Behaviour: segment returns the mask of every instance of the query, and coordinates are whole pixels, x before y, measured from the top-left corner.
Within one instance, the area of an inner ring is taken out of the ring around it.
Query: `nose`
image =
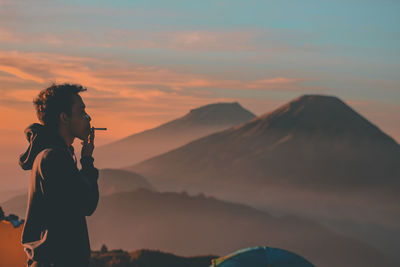
[[[91,117],[87,114],[85,116],[89,122],[91,121]]]

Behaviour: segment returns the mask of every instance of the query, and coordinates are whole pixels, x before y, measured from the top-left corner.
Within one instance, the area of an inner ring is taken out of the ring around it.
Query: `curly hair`
[[[73,102],[73,96],[77,95],[81,92],[86,91],[87,89],[77,84],[73,84],[65,83],[63,84],[53,84],[49,87],[41,91],[37,97],[33,101],[36,111],[38,119],[45,125],[53,128],[57,128],[59,124],[59,118],[61,113],[64,112],[71,117]]]

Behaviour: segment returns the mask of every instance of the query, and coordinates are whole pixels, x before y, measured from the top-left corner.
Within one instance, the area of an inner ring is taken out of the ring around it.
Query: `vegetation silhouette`
[[[209,267],[212,259],[218,258],[218,256],[213,255],[186,257],[182,257],[169,253],[162,252],[158,250],[152,250],[144,249],[136,250],[130,253],[120,249],[108,251],[106,245],[103,245],[100,251],[92,251],[89,267],[144,267],[163,266],[186,267]]]

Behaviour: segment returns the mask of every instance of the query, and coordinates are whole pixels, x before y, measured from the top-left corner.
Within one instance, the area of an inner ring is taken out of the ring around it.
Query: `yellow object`
[[[22,246],[21,241],[22,232],[23,228],[23,224],[16,228],[8,221],[2,220],[4,221],[0,221],[0,266],[15,267],[26,267],[27,258]]]

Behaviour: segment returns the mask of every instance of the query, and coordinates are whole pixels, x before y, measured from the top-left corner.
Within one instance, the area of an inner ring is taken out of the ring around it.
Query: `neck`
[[[73,142],[75,137],[74,137],[68,133],[70,132],[66,131],[68,130],[62,127],[59,127],[59,131],[58,132],[60,136],[64,141],[67,145],[68,147],[72,145]]]

